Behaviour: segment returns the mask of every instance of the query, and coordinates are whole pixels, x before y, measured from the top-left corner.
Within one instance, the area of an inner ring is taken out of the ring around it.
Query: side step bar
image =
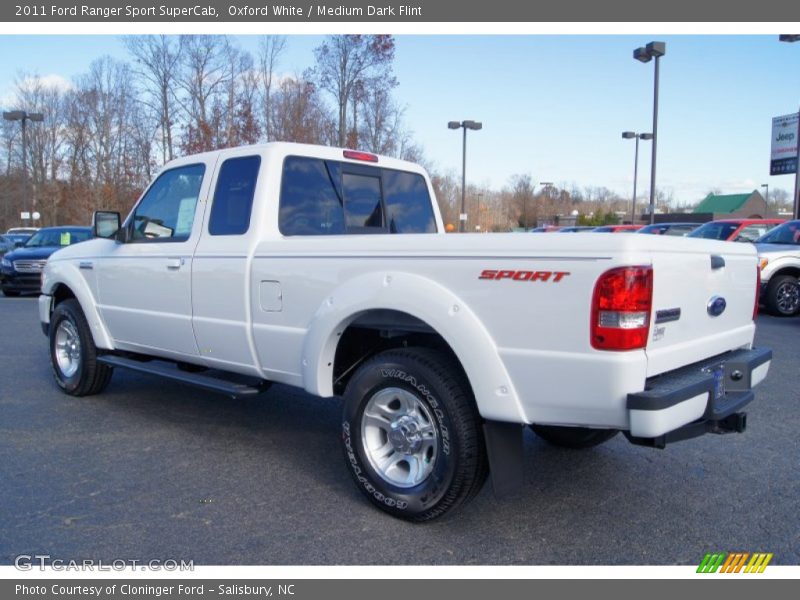
[[[115,355],[102,355],[97,358],[97,362],[104,364],[110,367],[118,367],[128,369],[142,373],[155,375],[204,389],[224,394],[234,398],[253,397],[265,391],[271,383],[265,382],[259,386],[253,386],[237,383],[207,375],[182,371],[172,367],[165,363],[154,361],[143,362]]]

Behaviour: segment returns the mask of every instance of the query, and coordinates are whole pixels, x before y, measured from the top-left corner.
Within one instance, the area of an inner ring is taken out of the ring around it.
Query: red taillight
[[[761,280],[761,269],[760,265],[757,265],[757,275],[755,293],[755,299],[753,313],[753,320],[755,321],[757,317],[758,313],[759,305],[760,294]]]
[[[355,160],[378,163],[378,156],[370,153],[365,152],[348,150],[344,150],[343,153],[344,158]]]
[[[595,286],[592,303],[590,340],[592,347],[602,350],[628,350],[644,348],[648,340],[653,287],[653,271],[651,266],[637,266],[616,268],[608,271],[599,278]]]

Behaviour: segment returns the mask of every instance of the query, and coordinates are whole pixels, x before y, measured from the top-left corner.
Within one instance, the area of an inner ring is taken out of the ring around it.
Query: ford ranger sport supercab
[[[118,213],[96,212],[93,222],[96,239],[58,251],[46,263],[39,302],[40,321],[49,340],[54,380],[68,394],[79,396],[102,392],[116,368],[133,369],[237,397],[259,394],[273,382],[299,387],[320,398],[344,397],[340,432],[346,464],[357,486],[371,502],[393,515],[415,521],[430,520],[462,505],[479,492],[489,472],[498,495],[518,490],[521,481],[523,424],[556,447],[587,448],[605,442],[621,431],[634,444],[655,447],[707,433],[743,432],[747,423],[744,408],[769,370],[771,351],[753,347],[759,283],[756,252],[751,245],[658,236],[538,236],[521,233],[446,235],[428,174],[416,164],[356,151],[283,143],[199,153],[165,165],[122,223]]]

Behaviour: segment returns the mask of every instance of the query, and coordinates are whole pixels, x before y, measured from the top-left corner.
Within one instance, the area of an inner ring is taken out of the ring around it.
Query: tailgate
[[[695,244],[686,239],[687,245],[697,246],[697,252],[684,251],[680,252],[653,252],[654,284],[650,336],[646,350],[648,358],[647,376],[657,375],[738,348],[751,346],[754,333],[753,312],[757,289],[757,259],[754,249],[749,245],[721,242]]]

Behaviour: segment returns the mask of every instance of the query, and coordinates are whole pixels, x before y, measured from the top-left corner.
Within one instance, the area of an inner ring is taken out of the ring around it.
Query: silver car
[[[758,253],[761,272],[761,301],[770,313],[779,316],[794,316],[800,311],[800,219],[782,223],[755,241]]]

